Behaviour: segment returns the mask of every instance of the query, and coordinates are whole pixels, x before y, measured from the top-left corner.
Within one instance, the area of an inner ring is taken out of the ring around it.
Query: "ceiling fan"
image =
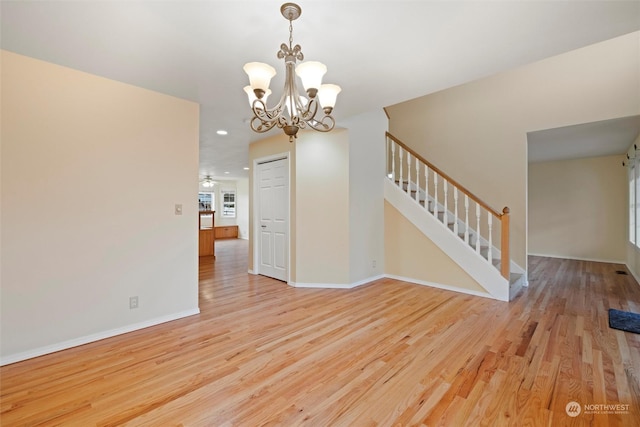
[[[212,188],[216,183],[208,174],[204,179],[200,180],[200,184],[201,183],[203,187],[208,188]]]

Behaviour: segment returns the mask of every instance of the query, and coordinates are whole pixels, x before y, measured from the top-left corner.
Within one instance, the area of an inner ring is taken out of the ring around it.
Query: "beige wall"
[[[236,187],[237,191],[236,198],[237,214],[236,223],[238,227],[239,238],[245,239],[249,238],[248,228],[249,220],[249,182],[248,177],[244,179],[240,179],[236,181]]]
[[[640,114],[640,54],[640,31],[570,52],[496,75],[386,108],[390,116],[390,132],[411,146],[419,153],[499,211],[504,206],[511,208],[511,237],[512,259],[521,267],[526,268],[527,242],[526,238],[527,182],[527,132]]]
[[[343,129],[334,129],[331,133],[305,132],[298,137],[296,154],[296,282],[311,284],[349,284],[349,133]]]
[[[404,277],[433,284],[468,290],[484,294],[489,293],[483,288],[430,240],[396,209],[385,200],[384,205],[385,224],[384,228],[385,248],[385,274]]]
[[[349,206],[350,283],[360,283],[384,274],[384,209],[383,204],[384,196],[385,144],[385,134],[388,124],[385,112],[381,109],[376,111],[365,113],[352,117],[340,123],[346,126],[349,132]]]
[[[1,187],[1,353],[3,364],[198,312],[197,254],[198,110],[197,104],[8,52],[2,50]],[[129,296],[139,296],[139,309],[129,310]],[[174,215],[174,204],[182,204],[182,215]]]
[[[622,155],[536,163],[529,164],[528,183],[528,203],[529,215],[528,220],[529,254],[624,263],[626,258],[626,225],[622,218],[626,218],[626,169],[621,165]]]

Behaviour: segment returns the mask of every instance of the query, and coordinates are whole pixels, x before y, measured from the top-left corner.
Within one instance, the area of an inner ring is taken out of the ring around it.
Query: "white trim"
[[[333,289],[350,289],[354,287],[350,284],[343,284],[321,283],[308,283],[292,282],[288,282],[288,284],[293,287],[300,288],[310,288]]]
[[[259,274],[252,269],[248,269],[248,274],[255,275]]]
[[[385,199],[413,224],[417,228],[466,272],[495,299],[503,301],[509,301],[509,281],[500,275],[497,269],[486,260],[480,256],[469,246],[451,232],[448,227],[428,212],[414,199],[410,197],[395,184],[385,177]]]
[[[481,292],[459,287],[442,284],[420,280],[396,275],[390,274],[383,275],[387,278],[419,285],[431,287],[461,293],[477,296],[493,299],[496,299],[492,295],[487,292]]]
[[[625,263],[624,265],[625,265],[627,269],[635,280],[638,285],[640,285],[640,279],[633,270],[634,269],[631,269],[629,265]]]
[[[383,274],[375,276],[355,282],[344,284],[320,283],[305,283],[289,281],[288,284],[293,287],[300,288],[310,288],[333,289],[352,289],[363,285],[368,284],[374,281],[387,277]]]
[[[356,287],[371,283],[371,282],[385,278],[385,274],[380,274],[375,276],[352,283],[352,287]]]
[[[260,275],[259,260],[259,245],[256,236],[259,236],[259,223],[257,214],[260,208],[256,202],[259,189],[259,184],[257,178],[257,168],[259,164],[280,160],[287,160],[288,188],[287,201],[288,205],[287,220],[287,240],[287,276],[286,281],[289,282],[291,275],[291,193],[292,189],[291,180],[292,173],[291,166],[290,152],[287,151],[280,153],[254,159],[252,169],[253,191],[252,195],[253,199],[249,201],[252,207],[253,229],[253,269],[249,270],[250,274]]]
[[[626,260],[614,260],[600,259],[592,258],[576,257],[561,255],[555,255],[545,254],[533,253],[529,252],[527,256],[535,256],[552,258],[559,259],[563,259],[583,261],[596,262],[619,264],[626,265]]]
[[[15,354],[6,356],[0,359],[0,367],[5,365],[71,348],[134,331],[190,316],[200,314],[199,308],[196,308],[172,314],[159,317],[145,321],[77,338]]]

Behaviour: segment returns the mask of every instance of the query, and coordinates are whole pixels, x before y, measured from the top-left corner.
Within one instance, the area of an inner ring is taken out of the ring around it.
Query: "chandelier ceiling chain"
[[[282,129],[292,143],[295,139],[299,129],[309,128],[322,132],[331,131],[335,125],[335,119],[331,116],[338,93],[342,90],[339,86],[331,84],[321,84],[323,75],[327,72],[326,66],[320,62],[308,61],[296,66],[296,62],[305,59],[300,45],[293,45],[293,27],[292,22],[301,15],[301,8],[295,3],[286,3],[281,6],[281,13],[289,22],[289,45],[282,43],[277,54],[278,59],[284,59],[285,65],[285,81],[283,93],[278,103],[271,110],[266,106],[267,99],[271,92],[269,85],[271,79],[276,73],[275,69],[267,64],[254,62],[245,64],[243,68],[250,78],[250,85],[243,88],[248,95],[253,114],[250,124],[253,131],[260,133],[267,132],[275,126]],[[300,78],[307,96],[301,95],[297,85],[296,75]],[[319,109],[325,114],[321,117],[316,117]]]

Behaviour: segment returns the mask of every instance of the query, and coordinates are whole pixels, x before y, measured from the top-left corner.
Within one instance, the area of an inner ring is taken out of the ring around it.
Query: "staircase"
[[[387,132],[387,175],[385,181],[385,199],[399,211],[487,291],[485,296],[504,301],[510,301],[525,284],[525,271],[509,258],[509,210],[506,206],[501,212],[494,210],[472,193],[419,155],[405,144]]]

